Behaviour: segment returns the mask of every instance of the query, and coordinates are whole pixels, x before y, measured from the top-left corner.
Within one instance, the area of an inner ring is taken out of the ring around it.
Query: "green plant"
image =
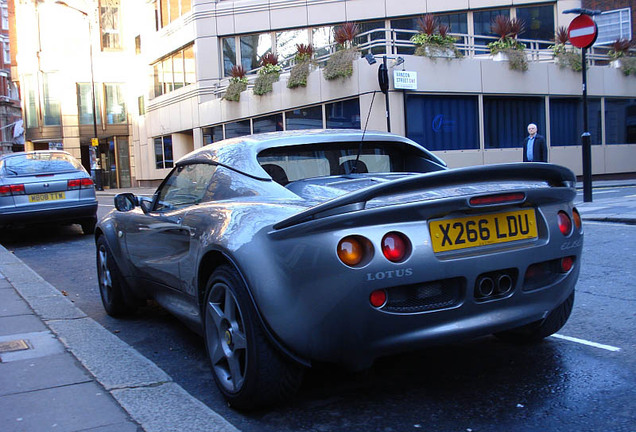
[[[328,80],[334,80],[340,78],[347,78],[351,76],[353,72],[353,62],[358,58],[360,58],[360,52],[354,47],[352,48],[339,50],[332,54],[327,63],[323,71],[324,78]]]
[[[636,76],[636,57],[632,56],[625,56],[620,58],[620,68],[623,73],[623,74],[627,76],[632,75]]]
[[[557,29],[555,36],[555,45],[550,46],[557,65],[561,68],[568,68],[576,72],[580,72],[582,69],[582,61],[580,53],[575,49],[568,49],[567,45],[569,38],[567,29],[562,26]]]
[[[310,66],[312,65],[313,47],[312,45],[296,44],[297,51],[294,58],[296,63],[290,72],[290,76],[286,86],[289,88],[304,87],[307,85],[307,81],[310,71]]]
[[[487,45],[492,55],[500,53],[505,54],[509,61],[509,68],[512,70],[526,71],[528,68],[527,58],[525,52],[526,45],[517,40],[518,34],[523,32],[525,26],[522,20],[516,19],[511,19],[507,16],[499,15],[492,22],[491,29],[495,34],[499,35],[499,39]]]
[[[409,39],[416,45],[415,55],[428,57],[434,59],[438,57],[459,58],[463,56],[462,52],[455,45],[456,39],[449,34],[450,28],[445,25],[439,25],[436,18],[432,15],[428,14],[418,19],[418,26],[421,32],[413,36]]]
[[[612,47],[608,53],[609,56],[614,60],[627,56],[630,48],[632,44],[630,40],[624,39],[617,39],[612,45]]]
[[[246,89],[248,84],[248,80],[246,76],[246,70],[240,65],[236,65],[232,67],[230,73],[231,77],[230,82],[226,90],[224,97],[225,100],[238,102],[240,99],[240,93]]]
[[[263,95],[272,91],[273,89],[273,83],[278,81],[282,70],[282,68],[278,63],[278,57],[271,53],[267,53],[261,57],[261,67],[259,70],[254,85],[253,93],[257,95]]]

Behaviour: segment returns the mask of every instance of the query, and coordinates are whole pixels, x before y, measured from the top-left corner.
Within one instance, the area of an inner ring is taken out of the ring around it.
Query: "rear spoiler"
[[[576,178],[572,171],[562,166],[544,163],[511,163],[486,166],[480,166],[446,170],[426,173],[381,184],[350,193],[318,205],[297,214],[274,225],[273,228],[277,230],[287,228],[302,223],[328,216],[361,210],[365,208],[367,202],[375,198],[400,193],[406,193],[419,190],[427,190],[467,183],[507,181],[545,181],[552,187],[558,187],[575,188]]]

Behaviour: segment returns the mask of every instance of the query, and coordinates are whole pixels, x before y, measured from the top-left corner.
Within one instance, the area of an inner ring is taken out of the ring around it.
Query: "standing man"
[[[523,162],[548,162],[547,147],[545,139],[542,135],[537,134],[537,127],[535,123],[530,123],[527,128],[529,136],[525,138],[523,149]]]

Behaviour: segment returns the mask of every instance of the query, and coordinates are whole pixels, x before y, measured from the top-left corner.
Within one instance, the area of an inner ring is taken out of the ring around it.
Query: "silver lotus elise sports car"
[[[113,316],[132,312],[148,298],[156,301],[204,336],[215,382],[233,407],[248,409],[282,401],[298,388],[305,368],[316,362],[338,363],[355,368],[366,368],[378,357],[432,345],[493,334],[501,339],[523,342],[538,341],[560,330],[570,315],[579,271],[583,239],[580,215],[573,206],[575,177],[567,168],[543,163],[508,164],[451,169],[429,151],[407,138],[380,132],[325,130],[269,133],[230,139],[203,147],[181,158],[151,198],[122,193],[115,198],[116,207],[96,227],[97,266],[104,309]]]

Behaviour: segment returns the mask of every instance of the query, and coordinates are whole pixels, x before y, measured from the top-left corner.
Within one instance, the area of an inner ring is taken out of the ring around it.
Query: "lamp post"
[[[395,65],[401,65],[405,60],[401,57],[393,57],[385,55],[381,55],[383,61],[378,70],[378,79],[380,90],[385,94],[385,104],[387,127],[387,132],[391,132],[390,108],[389,105],[389,85],[388,70],[387,59],[395,59]],[[369,65],[372,65],[376,63],[376,58],[377,57],[370,53],[364,56]]]
[[[92,114],[93,122],[93,136],[91,139],[90,151],[91,167],[97,190],[103,190],[100,165],[98,161],[98,154],[97,150],[98,144],[97,119],[96,114],[97,110],[96,103],[96,98],[94,74],[94,67],[92,41],[92,26],[90,18],[87,12],[72,6],[61,0],[57,0],[55,3],[73,10],[83,15],[86,19],[88,24],[89,46],[90,71],[91,87]]]

